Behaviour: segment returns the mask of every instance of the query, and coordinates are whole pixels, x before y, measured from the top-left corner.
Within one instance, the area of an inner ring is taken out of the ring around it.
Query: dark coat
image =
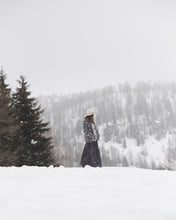
[[[95,124],[95,129],[97,136],[97,140],[94,134],[91,122],[86,118],[83,120],[83,130],[84,134],[85,142],[88,143],[99,140],[100,135],[96,126]]]
[[[94,167],[98,167],[96,166],[102,167],[102,165],[100,153],[98,146],[98,142],[100,135],[96,126],[95,124],[95,129],[96,135],[94,135],[94,133],[92,125],[90,121],[86,118],[83,122],[83,129],[85,141],[86,143],[84,147],[80,163],[81,166],[84,167],[87,165]]]
[[[94,167],[102,167],[102,163],[97,141],[93,141],[93,142],[86,143],[84,147],[80,163],[81,166],[84,167],[87,165]]]

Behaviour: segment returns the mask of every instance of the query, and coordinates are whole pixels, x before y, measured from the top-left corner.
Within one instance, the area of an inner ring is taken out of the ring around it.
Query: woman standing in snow
[[[80,165],[84,168],[86,164],[87,165],[94,167],[102,167],[102,165],[100,153],[98,146],[98,142],[100,135],[95,124],[94,119],[94,112],[92,109],[88,109],[83,121],[83,129],[85,141],[86,142],[84,147],[81,159]]]

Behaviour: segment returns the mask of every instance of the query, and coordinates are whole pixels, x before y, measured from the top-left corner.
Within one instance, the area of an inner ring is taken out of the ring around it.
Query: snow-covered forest
[[[53,138],[53,143],[55,147],[55,159],[57,163],[67,167],[80,166],[79,163],[84,145],[84,141],[82,129],[82,123],[86,110],[91,107],[96,111],[95,120],[101,136],[99,146],[102,157],[103,166],[132,166],[153,169],[167,169],[171,170],[176,168],[176,82],[169,83],[157,82],[154,83],[142,81],[132,85],[127,82],[116,86],[108,86],[100,89],[69,95],[65,95],[59,96],[55,95],[49,96],[40,96],[39,99],[42,105],[45,109],[44,115],[44,119],[50,122]]]

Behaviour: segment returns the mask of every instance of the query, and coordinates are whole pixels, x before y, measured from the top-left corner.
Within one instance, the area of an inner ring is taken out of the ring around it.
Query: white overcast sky
[[[31,90],[36,94],[64,94],[97,88],[111,84],[115,85],[125,81],[133,82],[141,80],[154,81],[159,80],[176,81],[176,0],[0,0],[0,65],[2,65],[8,76],[7,82],[14,87],[20,74],[23,74],[31,85]]]

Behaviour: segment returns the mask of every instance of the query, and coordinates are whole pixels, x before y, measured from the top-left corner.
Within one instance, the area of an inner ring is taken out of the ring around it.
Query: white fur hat
[[[95,114],[96,113],[92,110],[94,109],[88,109],[86,114],[85,117],[88,116]]]

